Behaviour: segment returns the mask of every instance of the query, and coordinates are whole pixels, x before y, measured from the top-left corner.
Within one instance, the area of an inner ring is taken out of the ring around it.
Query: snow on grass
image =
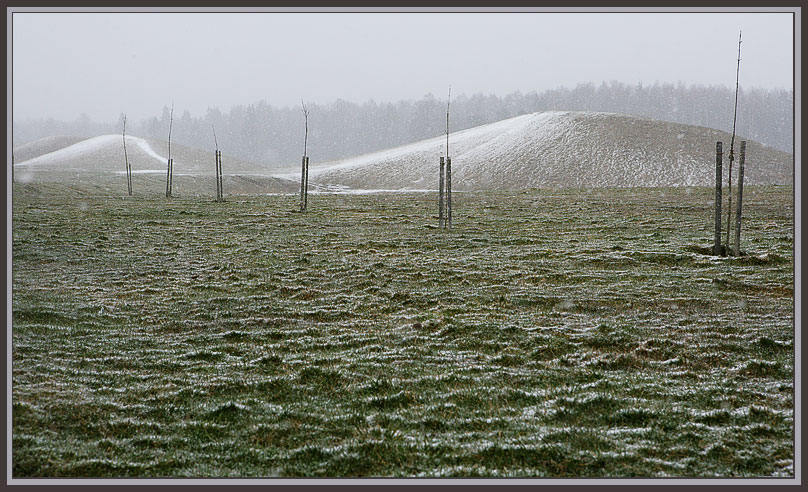
[[[577,190],[463,194],[464,205],[452,231],[434,231],[423,226],[437,221],[434,196],[414,194],[321,194],[306,215],[292,213],[298,196],[253,196],[214,205],[210,200],[145,196],[138,201],[79,194],[69,182],[42,193],[37,186],[16,184],[13,211],[13,473],[15,477],[71,476],[210,477],[239,476],[547,476],[793,476],[793,323],[793,255],[781,245],[793,246],[791,189],[757,188],[744,229],[753,255],[776,250],[783,260],[757,264],[700,262],[687,248],[710,243],[709,216],[699,204],[712,190],[604,190],[582,195]],[[615,250],[640,261],[618,264]],[[732,283],[695,282],[714,278],[735,279]],[[738,310],[738,299],[751,299],[746,309]]]

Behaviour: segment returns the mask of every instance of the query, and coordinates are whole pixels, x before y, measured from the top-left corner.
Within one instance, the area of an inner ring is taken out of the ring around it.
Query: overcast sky
[[[15,119],[49,117],[72,120],[84,112],[96,121],[114,121],[121,111],[136,119],[159,115],[163,107],[174,101],[180,114],[185,108],[198,117],[210,106],[226,110],[235,104],[250,104],[262,99],[275,106],[299,104],[301,98],[324,105],[339,98],[356,102],[419,99],[429,92],[443,99],[450,83],[454,95],[481,93],[503,96],[517,90],[524,92],[615,80],[628,83],[677,82],[734,86],[739,28],[743,33],[740,81],[742,87],[793,88],[793,16],[789,13],[628,14],[624,13],[478,13],[388,14],[197,13],[13,13],[13,107]]]

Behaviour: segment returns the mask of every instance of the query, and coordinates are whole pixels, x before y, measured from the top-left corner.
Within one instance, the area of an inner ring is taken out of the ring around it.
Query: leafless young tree
[[[446,123],[446,210],[446,227],[450,229],[452,228],[452,175],[451,158],[449,152],[449,122],[451,90],[451,86],[449,86],[449,90],[447,102]]]
[[[732,204],[732,172],[734,157],[734,143],[736,131],[737,112],[739,85],[739,69],[741,57],[741,32],[739,31],[738,53],[736,73],[735,107],[734,110],[733,123],[733,127],[730,146],[729,158],[728,181],[728,197],[727,220],[727,233],[726,246],[728,252],[730,249],[730,234],[731,226]]]
[[[217,187],[216,192],[216,201],[223,201],[223,182],[222,177],[221,156],[220,152],[218,148],[218,143],[213,123],[211,123],[214,138],[215,148],[215,160],[216,164],[215,168],[216,182]]]
[[[304,117],[305,130],[304,137],[304,151],[302,161],[301,182],[300,211],[302,212],[306,211],[307,207],[308,176],[307,136],[308,132],[308,121],[309,109],[303,100],[301,100],[302,110]]]
[[[173,123],[173,116],[174,104],[172,101],[172,105],[170,113],[169,129],[168,138],[168,157],[167,170],[166,193],[166,197],[170,198],[172,193],[173,169],[173,163],[171,157],[171,134]]]
[[[125,167],[127,175],[127,181],[128,195],[131,196],[133,192],[132,187],[132,180],[131,167],[129,163],[128,158],[126,146],[126,136],[125,132],[126,128],[126,114],[123,114],[123,127],[122,132],[123,146],[125,161]]]

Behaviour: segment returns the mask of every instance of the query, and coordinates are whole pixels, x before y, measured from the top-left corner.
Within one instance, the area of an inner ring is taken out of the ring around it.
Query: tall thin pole
[[[728,198],[727,221],[727,248],[729,251],[730,239],[731,222],[732,208],[732,172],[734,157],[734,143],[736,131],[737,112],[737,108],[739,88],[739,69],[741,57],[741,46],[742,40],[741,35],[741,31],[739,31],[738,53],[736,73],[736,80],[735,103],[733,121],[733,128],[730,147],[729,159],[728,182]]]
[[[449,152],[449,115],[451,91],[451,85],[449,88],[447,102],[446,125],[446,210],[446,214],[445,227],[451,229],[452,225],[452,212],[451,179],[451,158]]]
[[[446,154],[447,160],[450,156],[449,151],[449,111],[451,92],[451,86],[449,86],[447,102],[446,125]]]

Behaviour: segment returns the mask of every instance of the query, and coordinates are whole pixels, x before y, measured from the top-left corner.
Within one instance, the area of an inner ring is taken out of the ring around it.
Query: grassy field
[[[308,214],[295,213],[296,196],[231,196],[220,205],[208,197],[120,197],[93,195],[55,184],[17,184],[13,196],[13,477],[268,477],[272,476],[711,477],[793,476],[793,192],[791,187],[745,188],[744,258],[718,258],[707,255],[712,239],[712,190],[699,188],[541,191],[456,194],[455,230],[438,230],[435,194],[311,195]]]

